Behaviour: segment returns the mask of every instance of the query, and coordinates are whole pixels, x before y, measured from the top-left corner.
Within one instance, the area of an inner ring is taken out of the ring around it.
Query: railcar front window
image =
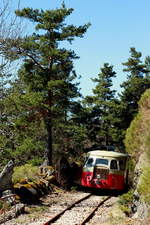
[[[86,163],[87,168],[88,167],[91,167],[93,164],[94,159],[93,158],[89,158]]]
[[[104,165],[108,165],[108,160],[106,159],[97,158],[96,161],[95,165],[96,163],[96,165],[99,164]]]

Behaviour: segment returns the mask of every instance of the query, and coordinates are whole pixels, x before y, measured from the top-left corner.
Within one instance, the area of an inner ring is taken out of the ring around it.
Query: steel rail
[[[80,225],[85,225],[91,218],[92,220],[92,218],[99,207],[104,204],[107,200],[111,198],[110,196],[108,197],[99,203],[91,213],[84,219]]]
[[[93,195],[91,194],[89,194],[84,197],[76,201],[68,207],[59,213],[55,216],[50,219],[50,220],[43,224],[44,225],[49,225],[54,222],[59,218],[60,218],[60,216],[64,214],[67,210],[69,210],[75,206],[75,205],[88,198]]]

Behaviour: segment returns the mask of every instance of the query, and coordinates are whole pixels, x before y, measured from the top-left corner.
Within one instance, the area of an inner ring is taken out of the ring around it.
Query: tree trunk
[[[47,131],[47,147],[45,153],[45,160],[44,165],[52,166],[52,159],[53,149],[52,142],[53,144],[52,131],[52,114],[51,110],[52,104],[52,93],[50,89],[48,92],[48,103],[49,109],[46,117],[45,118],[45,123]]]
[[[47,147],[45,153],[45,157],[46,163],[45,164],[49,166],[53,165],[52,164],[52,154],[53,150],[52,145],[52,128],[51,124],[48,124],[47,127]]]

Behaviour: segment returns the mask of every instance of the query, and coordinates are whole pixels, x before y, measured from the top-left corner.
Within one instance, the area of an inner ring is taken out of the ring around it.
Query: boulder
[[[64,189],[68,189],[70,186],[72,182],[72,169],[68,161],[65,157],[62,157],[62,159],[61,157],[57,163],[56,167],[57,173],[56,177],[57,181],[61,187],[66,188]]]
[[[8,163],[4,168],[0,174],[0,192],[5,191],[3,190],[11,189],[13,187],[12,183],[12,179],[13,169],[15,165],[13,160],[9,161]]]

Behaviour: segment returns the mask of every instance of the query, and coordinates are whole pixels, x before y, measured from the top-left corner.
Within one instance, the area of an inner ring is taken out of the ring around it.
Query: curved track
[[[103,205],[107,200],[111,198],[112,197],[106,197],[105,199],[101,199],[103,198],[99,196],[95,196],[91,194],[89,194],[84,197],[78,200],[69,206],[53,217],[45,223],[42,225],[59,224],[65,224],[64,219],[65,218],[67,217],[68,222],[65,223],[69,225],[75,224],[84,225],[92,219],[92,218],[99,207]],[[69,217],[72,218],[74,214],[73,209],[75,212],[76,222],[71,222],[71,218],[70,220]],[[80,217],[81,217],[80,222],[79,222],[76,220]],[[84,213],[86,215],[83,215],[83,211]],[[84,210],[80,210],[83,209],[84,207]],[[93,199],[95,198],[96,200]],[[99,198],[98,200],[96,199]],[[86,213],[84,212],[87,211]],[[67,216],[66,214],[67,212]]]

